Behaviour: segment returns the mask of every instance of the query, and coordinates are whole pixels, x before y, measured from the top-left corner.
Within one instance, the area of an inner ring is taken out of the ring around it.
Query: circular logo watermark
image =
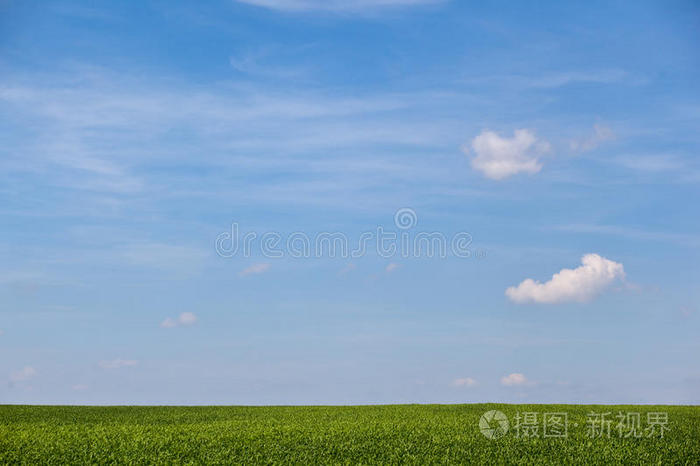
[[[503,436],[508,432],[509,426],[509,420],[503,412],[496,410],[490,410],[482,415],[479,421],[479,429],[484,436],[490,439],[497,439]]]
[[[413,227],[417,224],[417,214],[413,209],[409,208],[399,208],[395,213],[394,218],[394,222],[396,226],[400,229],[405,230],[409,229]]]

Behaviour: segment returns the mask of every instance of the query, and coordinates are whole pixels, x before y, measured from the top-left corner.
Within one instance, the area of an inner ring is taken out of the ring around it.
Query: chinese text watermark
[[[571,428],[585,428],[587,438],[663,438],[668,429],[668,412],[647,412],[644,416],[639,412],[591,412],[586,415],[585,426],[571,422],[567,412],[517,412],[511,422],[503,412],[495,410],[485,412],[479,421],[479,428],[483,435],[490,439],[497,439],[506,435],[509,431],[517,438],[567,438]]]

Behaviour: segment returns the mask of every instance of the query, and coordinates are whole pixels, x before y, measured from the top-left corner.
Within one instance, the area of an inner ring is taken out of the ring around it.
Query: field
[[[308,464],[369,463],[455,463],[600,464],[604,463],[665,464],[700,464],[700,407],[663,406],[529,405],[470,404],[466,405],[405,405],[338,407],[94,407],[0,406],[0,464],[208,463],[304,463]],[[508,420],[508,431],[491,416],[480,422],[483,414],[491,410],[502,411]]]

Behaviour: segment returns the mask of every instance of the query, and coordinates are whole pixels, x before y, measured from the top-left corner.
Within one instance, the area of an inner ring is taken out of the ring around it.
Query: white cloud
[[[264,273],[270,268],[270,264],[266,263],[257,263],[259,264],[254,264],[246,268],[239,273],[239,276],[245,276]]]
[[[311,11],[334,12],[353,12],[360,13],[383,8],[394,7],[424,5],[441,3],[445,0],[238,0],[239,2],[276,10],[289,11]]]
[[[178,319],[181,325],[192,325],[197,322],[197,318],[196,315],[190,312],[184,312],[182,313],[181,313]]]
[[[26,366],[21,369],[10,374],[10,382],[20,382],[25,381],[36,376],[38,373],[32,366]]]
[[[625,279],[625,273],[622,264],[607,259],[597,254],[586,254],[581,259],[582,265],[575,269],[564,269],[553,275],[549,281],[541,283],[528,278],[520,283],[517,287],[509,287],[505,293],[511,300],[517,303],[533,302],[538,303],[557,303],[570,301],[585,302],[596,296],[616,279]]]
[[[116,369],[118,368],[135,366],[139,363],[135,360],[126,360],[119,358],[112,360],[103,360],[98,363],[99,367],[106,369]]]
[[[571,149],[576,152],[583,152],[592,150],[596,148],[604,142],[612,140],[615,138],[613,131],[608,127],[597,124],[594,124],[593,133],[585,138],[578,140],[571,140],[570,145]]]
[[[390,263],[386,266],[385,270],[387,273],[391,273],[398,269],[400,266],[399,264],[395,263]]]
[[[461,378],[455,379],[452,383],[453,386],[458,387],[472,387],[476,385],[477,384],[476,380],[470,377],[464,377],[466,378]]]
[[[527,378],[521,373],[511,373],[510,375],[504,376],[500,379],[501,384],[505,386],[518,386],[527,384],[528,382]]]
[[[72,386],[72,389],[76,391],[83,391],[88,389],[89,388],[87,385],[83,384],[77,384]]]
[[[191,312],[183,312],[175,319],[168,317],[159,325],[163,328],[172,328],[178,326],[190,326],[195,324],[198,320],[195,314]]]
[[[540,156],[549,150],[550,146],[548,142],[539,139],[530,131],[526,129],[515,130],[512,138],[500,137],[497,133],[486,130],[472,140],[471,147],[477,155],[471,159],[471,167],[483,173],[487,178],[498,180],[520,173],[534,174],[540,171],[542,167]]]

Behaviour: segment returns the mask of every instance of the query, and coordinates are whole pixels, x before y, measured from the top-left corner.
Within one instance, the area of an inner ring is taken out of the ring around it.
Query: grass
[[[0,406],[0,464],[206,463],[325,464],[410,463],[414,464],[453,463],[601,464],[605,463],[664,464],[700,464],[700,407],[658,406],[510,405],[474,404],[470,405],[409,405],[330,407],[112,407]],[[491,409],[501,410],[510,420],[511,430],[496,440],[486,438],[479,429],[480,416]],[[568,434],[566,438],[542,438],[542,415],[547,412],[564,412],[568,414]],[[616,428],[618,412],[639,412],[642,423],[641,437],[622,438]],[[537,412],[538,438],[517,438],[513,424],[517,412]],[[588,413],[607,413],[612,421],[610,436],[589,437]],[[649,412],[666,412],[668,417],[664,438],[643,434]]]

